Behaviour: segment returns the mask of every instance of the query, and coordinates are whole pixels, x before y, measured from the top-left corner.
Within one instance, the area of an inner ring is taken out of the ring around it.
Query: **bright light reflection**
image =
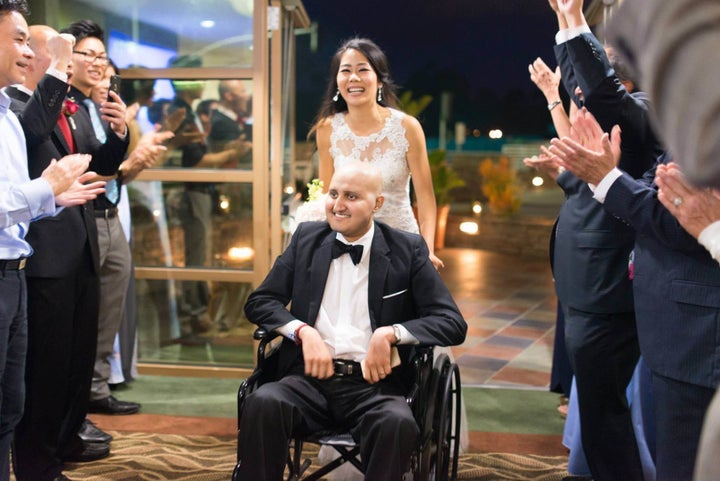
[[[474,214],[478,215],[482,213],[482,206],[480,202],[476,201],[477,202],[474,202],[472,206],[472,210]]]
[[[293,186],[287,186],[284,191],[285,193],[289,195],[295,193],[295,190]]]
[[[237,261],[243,261],[251,259],[254,257],[254,250],[250,247],[233,247],[228,250],[228,255],[229,259]]]
[[[161,211],[159,209],[155,209],[154,211],[153,209],[153,215],[155,218],[159,218],[161,214]]]
[[[479,226],[478,226],[477,222],[469,221],[465,222],[462,222],[459,227],[461,232],[466,233],[464,234],[474,235],[478,234],[479,230]]]
[[[502,130],[498,129],[493,129],[488,134],[491,139],[500,139],[503,137],[503,133]]]
[[[537,176],[532,179],[532,185],[536,187],[539,187],[543,185],[544,184],[544,180],[542,177],[538,176]]]
[[[211,20],[204,20],[200,22],[200,25],[204,28],[213,28],[215,25],[215,21]]]

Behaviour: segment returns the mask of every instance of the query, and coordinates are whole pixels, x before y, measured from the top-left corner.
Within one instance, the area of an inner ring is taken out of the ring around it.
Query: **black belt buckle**
[[[334,372],[336,377],[359,376],[361,373],[360,365],[357,363],[352,361],[338,360],[333,360]]]
[[[114,208],[102,209],[98,210],[97,208],[95,211],[95,217],[99,218],[110,219],[115,218],[117,215],[118,211],[117,207],[112,207]]]

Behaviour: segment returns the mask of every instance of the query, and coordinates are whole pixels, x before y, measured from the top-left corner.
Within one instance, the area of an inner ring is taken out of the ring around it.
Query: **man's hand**
[[[73,35],[66,33],[51,36],[47,39],[46,46],[51,59],[50,66],[62,72],[66,72],[69,66],[72,62],[72,53],[75,42],[75,38]]]
[[[546,153],[540,153],[542,154],[523,159],[524,164],[529,167],[543,172],[549,176],[554,180],[556,180],[560,173],[560,166],[553,156]]]
[[[534,62],[530,64],[528,68],[531,80],[539,88],[546,98],[548,104],[560,99],[559,91],[559,87],[561,80],[560,67],[558,66],[554,72],[550,69],[539,56]]]
[[[391,362],[391,352],[392,344],[395,338],[394,331],[391,326],[383,326],[375,330],[371,337],[368,349],[367,355],[364,361],[363,375],[366,381],[372,384],[377,382],[390,375],[392,371]]]
[[[579,27],[587,24],[582,10],[583,6],[583,0],[557,0],[558,10],[563,15],[567,22],[567,27],[572,28]]]
[[[99,195],[105,192],[105,182],[101,181],[93,182],[89,184],[84,184],[97,176],[96,172],[86,172],[71,184],[70,188],[60,194],[55,196],[55,200],[56,204],[65,207],[69,207],[83,204],[90,200],[94,199]]]
[[[126,123],[129,123],[136,118],[140,108],[140,104],[137,102],[135,102],[129,106],[126,107],[125,119]]]
[[[596,120],[586,109],[582,109],[578,114],[571,129],[571,138],[552,139],[550,149],[542,148],[544,153],[556,160],[558,164],[586,182],[596,185],[618,164],[620,157],[620,146],[621,142],[620,129],[617,125],[613,127],[611,136],[603,132]]]
[[[91,155],[87,154],[72,154],[62,158],[60,161],[53,159],[48,167],[42,172],[41,177],[49,183],[55,196],[67,190],[77,178],[81,176],[87,169],[91,159]]]
[[[680,224],[688,233],[697,238],[706,227],[720,219],[720,191],[713,189],[698,189],[689,184],[676,163],[666,165],[661,165],[657,167],[655,180],[659,187],[658,198],[668,211],[675,216]]]
[[[113,100],[109,101],[103,102],[100,108],[101,115],[101,119],[107,122],[109,122],[112,129],[119,137],[123,138],[127,134],[127,129],[125,121],[126,117],[126,106],[118,94],[109,90],[108,95]]]
[[[302,343],[302,349],[305,368],[305,375],[320,379],[327,379],[333,376],[334,372],[333,360],[328,347],[322,339],[318,331],[309,324],[300,331],[299,336]]]

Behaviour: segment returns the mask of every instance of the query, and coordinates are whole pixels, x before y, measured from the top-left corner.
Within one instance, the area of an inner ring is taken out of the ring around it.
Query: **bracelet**
[[[547,106],[549,112],[550,111],[551,111],[560,104],[561,104],[561,99],[560,101],[559,99],[552,102]]]
[[[303,324],[297,328],[294,333],[295,343],[296,345],[300,345],[302,342],[301,338],[299,336],[300,332],[304,327],[308,327],[308,324]]]

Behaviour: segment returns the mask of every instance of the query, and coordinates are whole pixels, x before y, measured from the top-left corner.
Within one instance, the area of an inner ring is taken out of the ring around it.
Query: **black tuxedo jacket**
[[[628,259],[634,244],[634,230],[604,210],[601,204],[594,200],[587,184],[568,172],[564,172],[556,179],[566,195],[555,227],[552,259],[557,293],[560,303],[582,311],[594,313],[633,312],[632,285],[628,277]],[[620,124],[622,131],[622,152],[619,167],[636,179],[653,166],[662,148],[650,126],[647,98],[642,94],[630,95],[620,83],[609,63],[602,46],[593,35],[584,34],[554,47],[566,90],[577,103],[582,104],[574,94],[575,87],[580,85],[586,107],[597,119],[605,131],[610,131],[613,125]]]
[[[89,243],[95,269],[99,273],[97,233],[92,203],[81,206],[63,209],[58,215],[34,222],[26,238],[35,251],[27,263],[27,275],[33,277],[64,277],[81,262],[86,243]],[[30,178],[37,178],[53,159],[58,159],[71,153],[57,122],[68,88],[67,84],[52,76],[45,75],[34,92],[32,97],[13,87],[7,87],[6,92],[12,100],[11,108],[17,115],[25,133],[28,152],[28,167]],[[106,144],[101,144],[95,137],[89,115],[80,107],[73,117],[76,128],[72,132],[78,153],[92,154],[90,169],[102,175],[113,175],[123,160],[128,140],[122,141],[115,135],[109,135]]]
[[[623,219],[637,230],[634,266],[634,290],[638,335],[642,354],[649,367],[658,374],[692,384],[716,388],[720,383],[720,266],[698,242],[680,226],[674,217],[657,199],[656,186],[651,183],[652,175],[638,181],[625,174],[615,182],[608,192],[604,206],[610,213]]]
[[[423,345],[455,345],[464,342],[467,325],[438,273],[429,260],[427,247],[421,236],[399,231],[376,221],[371,249],[368,286],[368,302],[372,330],[398,323],[403,325]],[[331,261],[331,247],[337,235],[326,222],[307,222],[299,225],[288,247],[275,263],[265,280],[249,297],[245,307],[245,313],[250,321],[270,331],[282,326],[295,319],[314,325],[318,314]],[[279,352],[278,368],[281,376],[289,372],[303,372],[302,348],[285,338]],[[410,355],[412,346],[400,345],[399,349],[404,365]]]

